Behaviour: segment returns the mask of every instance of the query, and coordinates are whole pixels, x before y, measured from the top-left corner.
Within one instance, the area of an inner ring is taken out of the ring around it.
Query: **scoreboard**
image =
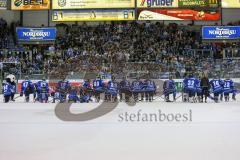
[[[132,8],[132,10],[116,10],[110,9],[112,10],[71,10],[53,11],[52,18],[52,20],[56,22],[67,21],[120,21],[135,20],[135,12]]]

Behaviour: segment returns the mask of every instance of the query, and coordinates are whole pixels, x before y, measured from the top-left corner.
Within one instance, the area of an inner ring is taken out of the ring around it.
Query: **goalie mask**
[[[11,82],[16,82],[16,79],[14,75],[11,74],[9,75],[5,78],[9,78]]]

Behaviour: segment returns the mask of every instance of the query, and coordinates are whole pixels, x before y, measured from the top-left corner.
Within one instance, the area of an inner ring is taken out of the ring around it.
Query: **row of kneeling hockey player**
[[[182,102],[200,103],[205,102],[206,104],[208,98],[216,102],[223,101],[221,100],[230,101],[230,94],[232,94],[232,100],[236,100],[236,95],[238,92],[234,86],[234,82],[229,78],[222,80],[216,76],[211,81],[205,76],[197,78],[192,75],[194,74],[188,74],[190,75],[183,80],[183,85],[182,92],[177,97],[177,92],[175,82],[170,76],[169,80],[165,80],[163,86],[163,92],[157,91],[157,87],[154,81],[149,78],[143,81],[138,78],[132,82],[128,81],[125,77],[118,83],[113,76],[111,80],[106,83],[100,78],[100,76],[91,82],[90,80],[85,80],[81,86],[72,86],[71,83],[63,78],[62,80],[58,82],[55,89],[50,89],[48,82],[44,79],[36,83],[32,83],[32,82],[28,77],[22,82],[20,96],[13,98],[16,92],[16,88],[15,77],[7,77],[3,84],[3,88],[4,102],[14,101],[18,98],[24,96],[25,98],[25,102],[30,102],[30,95],[33,95],[33,102],[37,102],[46,103],[51,102],[53,103],[58,102],[62,103],[69,102],[74,103],[81,102],[79,103],[99,102],[101,99],[108,102],[115,102],[119,100],[127,102],[132,101],[138,102],[143,101],[151,102],[159,98],[167,102],[173,102],[182,97]],[[170,101],[170,95],[174,98]]]

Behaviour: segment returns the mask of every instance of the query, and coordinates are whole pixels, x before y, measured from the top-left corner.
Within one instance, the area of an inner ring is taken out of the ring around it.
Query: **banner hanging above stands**
[[[14,10],[46,10],[50,9],[50,0],[11,0],[11,9]]]
[[[35,42],[42,43],[51,43],[56,40],[56,28],[28,28],[18,27],[17,29],[16,27],[17,38],[20,43],[37,43]]]
[[[204,7],[218,7],[219,5],[219,0],[136,0],[137,2],[137,8],[183,8]]]
[[[206,26],[202,27],[202,39],[205,40],[240,40],[240,26]]]
[[[221,14],[220,16],[220,11],[216,10],[201,10],[183,9],[151,9],[147,10],[145,9],[141,9],[143,10],[138,10],[138,20],[188,20],[207,21],[215,21],[220,20]]]

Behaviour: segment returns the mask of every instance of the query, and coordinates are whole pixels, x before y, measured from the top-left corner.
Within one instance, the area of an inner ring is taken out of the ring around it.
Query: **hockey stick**
[[[23,96],[18,95],[20,96],[15,97],[14,100],[18,99],[19,98]]]

